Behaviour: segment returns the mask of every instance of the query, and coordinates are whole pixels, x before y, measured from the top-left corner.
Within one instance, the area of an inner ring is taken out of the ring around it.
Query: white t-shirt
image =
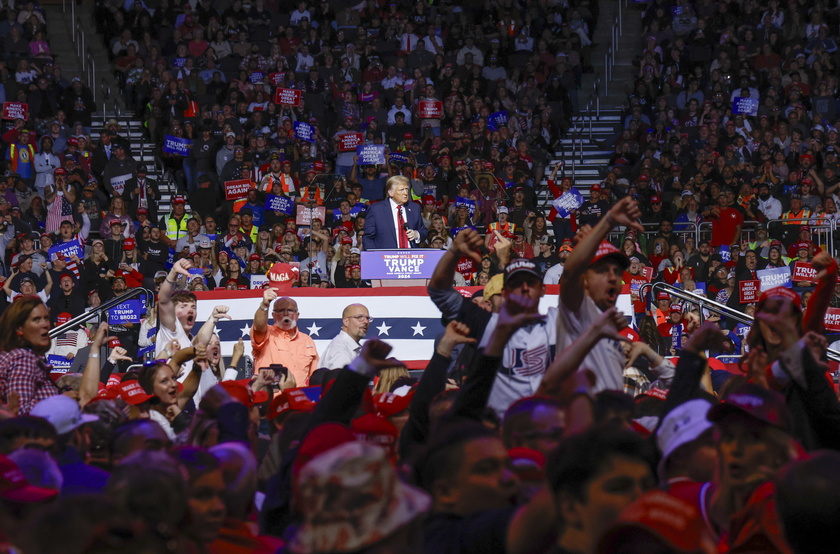
[[[543,283],[547,285],[556,285],[560,283],[560,280],[564,270],[563,264],[556,264],[549,268],[546,272],[543,279]]]
[[[605,390],[624,390],[623,369],[626,359],[619,341],[608,339],[602,339],[589,352],[580,367],[591,370],[597,377],[594,392]],[[559,350],[565,349],[590,328],[597,319],[602,315],[602,311],[598,308],[590,297],[586,295],[576,313],[566,308],[560,310],[557,322],[557,346]]]
[[[518,330],[511,338],[505,347],[488,404],[501,417],[512,403],[522,398],[536,394],[546,370],[554,358],[557,335],[556,323],[558,318],[556,306],[549,309],[544,323],[534,324]],[[479,346],[485,348],[498,322],[498,314],[494,313],[487,324]]]

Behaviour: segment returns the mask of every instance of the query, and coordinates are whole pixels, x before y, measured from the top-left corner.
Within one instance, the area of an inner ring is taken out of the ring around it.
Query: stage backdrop
[[[392,356],[404,361],[412,369],[424,369],[433,352],[434,339],[443,329],[440,312],[428,297],[425,287],[390,287],[367,289],[293,289],[291,296],[297,301],[300,314],[298,328],[313,338],[321,355],[342,326],[341,314],[345,306],[354,303],[365,304],[373,318],[366,338],[379,338],[393,346]],[[230,356],[234,344],[242,336],[245,340],[246,353],[250,354],[249,334],[254,315],[262,298],[262,290],[243,291],[198,292],[198,317],[195,330],[209,317],[214,306],[220,304],[229,306],[232,321],[222,320],[217,326],[224,356]],[[550,306],[557,306],[558,286],[549,286],[539,308],[544,314]],[[618,307],[626,314],[632,314],[629,293],[619,297]],[[467,287],[459,290],[468,296],[482,287]]]

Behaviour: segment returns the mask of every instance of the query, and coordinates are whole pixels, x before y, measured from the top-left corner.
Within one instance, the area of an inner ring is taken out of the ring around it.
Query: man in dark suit
[[[365,250],[378,249],[393,249],[417,247],[427,236],[427,230],[422,221],[419,206],[409,201],[409,182],[405,177],[398,175],[390,178],[387,182],[387,198],[370,206],[368,210],[364,228],[363,243]]]
[[[126,183],[122,197],[128,208],[129,214],[135,218],[137,209],[142,207],[147,209],[149,218],[153,221],[157,220],[158,214],[157,208],[158,200],[158,184],[156,180],[147,178],[147,167],[143,164],[138,164],[133,178],[129,179]]]

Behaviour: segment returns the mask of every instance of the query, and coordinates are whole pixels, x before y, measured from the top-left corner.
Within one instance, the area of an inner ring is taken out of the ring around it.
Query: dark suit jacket
[[[133,177],[126,182],[122,198],[127,203],[129,214],[136,219],[136,213],[138,206],[139,198],[133,194],[136,187],[137,189],[137,178]],[[157,200],[159,193],[158,184],[156,180],[147,178],[145,181],[146,185],[152,188],[154,196],[150,195],[147,196],[148,210],[148,215],[150,220],[155,221],[158,219],[158,204]]]
[[[389,199],[385,199],[370,206],[367,211],[364,230],[363,243],[365,250],[378,249],[397,249],[398,245],[395,227]],[[428,232],[422,221],[419,205],[410,201],[404,206],[406,214],[406,221],[408,228],[419,232],[421,243],[426,237]],[[411,246],[416,247],[418,243],[411,243]]]

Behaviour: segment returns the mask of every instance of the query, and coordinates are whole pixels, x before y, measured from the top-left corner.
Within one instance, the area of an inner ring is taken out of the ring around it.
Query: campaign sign
[[[111,186],[117,194],[122,195],[124,191],[126,182],[134,176],[130,173],[121,175],[110,178],[112,179],[110,181]]]
[[[67,360],[64,356],[51,354],[47,356],[47,361],[52,367],[51,373],[67,373],[70,369],[73,363],[73,359]]]
[[[568,217],[572,211],[577,210],[582,204],[584,200],[581,194],[575,189],[570,189],[552,202],[552,205],[561,217]]]
[[[445,253],[445,250],[429,249],[415,249],[411,250],[362,251],[361,258],[362,279],[423,279],[430,278],[438,262]]]
[[[648,283],[649,279],[642,275],[629,275],[629,282],[631,297],[632,302],[638,302],[642,300],[639,292],[641,285]]]
[[[129,300],[111,308],[108,312],[108,321],[110,325],[120,325],[126,323],[140,323],[141,317],[145,311],[142,306],[140,300]]]
[[[735,97],[732,106],[732,110],[733,114],[743,114],[753,116],[757,115],[759,100],[747,97]]]
[[[418,114],[421,119],[439,119],[443,118],[443,102],[438,100],[422,100],[418,102]]]
[[[197,277],[202,278],[200,279],[204,280],[204,271],[202,268],[198,268],[194,267],[194,268],[187,269],[190,276],[189,281],[191,281]]]
[[[19,102],[3,102],[3,108],[2,119],[9,120],[21,119],[28,120],[28,104]]]
[[[248,179],[241,179],[237,180],[225,181],[224,186],[226,200],[238,200],[247,197],[248,192],[251,188],[251,181]]]
[[[296,121],[293,123],[294,133],[295,137],[301,140],[312,143],[315,142],[315,128],[308,123],[300,121]]]
[[[166,135],[164,141],[163,152],[188,157],[192,142],[190,139],[177,137],[169,135]]]
[[[496,131],[503,126],[507,125],[508,119],[508,115],[506,109],[501,111],[492,113],[487,119],[487,123],[488,129],[492,131]]]
[[[75,255],[81,259],[84,257],[84,251],[80,244],[78,239],[74,239],[69,241],[53,245],[49,250],[50,260],[55,260],[60,255],[68,259]]]
[[[451,233],[453,237],[457,236],[457,234],[463,230],[468,229],[477,229],[473,226],[464,226],[462,227],[458,227],[451,229]]]
[[[641,268],[641,273],[647,280],[649,282],[653,279],[654,269],[651,267],[647,266]]]
[[[295,204],[292,199],[282,196],[268,194],[263,208],[270,211],[278,211],[288,215],[293,215],[295,208]]]
[[[408,158],[405,154],[399,153],[390,153],[390,164],[404,164],[408,163]]]
[[[721,245],[718,249],[718,254],[720,255],[723,262],[727,262],[731,261],[731,253],[728,245]]]
[[[250,275],[250,289],[261,289],[264,283],[269,283],[269,278],[265,275],[255,275]]]
[[[296,224],[302,226],[310,226],[312,218],[318,218],[323,222],[325,221],[326,209],[324,206],[320,206],[312,208],[300,205],[296,206]]]
[[[300,90],[285,88],[277,88],[275,93],[274,102],[275,104],[288,105],[295,107],[299,107],[301,101],[302,91]]]
[[[828,308],[825,315],[824,322],[825,327],[827,331],[832,332],[840,332],[840,308]]]
[[[339,152],[345,152],[356,151],[357,147],[364,142],[363,134],[359,132],[341,134],[339,144]]]
[[[793,275],[792,280],[796,282],[803,281],[812,282],[816,281],[817,270],[809,263],[805,262],[796,262],[794,266]]]
[[[284,81],[286,74],[285,72],[278,72],[269,74],[268,79],[269,83],[276,87],[280,85]]]
[[[783,286],[788,288],[792,288],[791,277],[791,270],[787,267],[780,268],[771,268],[755,271],[761,282],[760,290],[763,292],[779,286]]]
[[[739,282],[739,302],[742,304],[757,303],[760,293],[761,282],[759,278],[754,280],[745,280]]]
[[[384,164],[385,162],[384,145],[359,145],[356,149],[356,154],[358,157],[358,165],[371,165]]]
[[[457,197],[455,203],[456,210],[457,208],[464,207],[469,210],[470,218],[474,215],[476,208],[475,202],[469,198],[461,197]]]

